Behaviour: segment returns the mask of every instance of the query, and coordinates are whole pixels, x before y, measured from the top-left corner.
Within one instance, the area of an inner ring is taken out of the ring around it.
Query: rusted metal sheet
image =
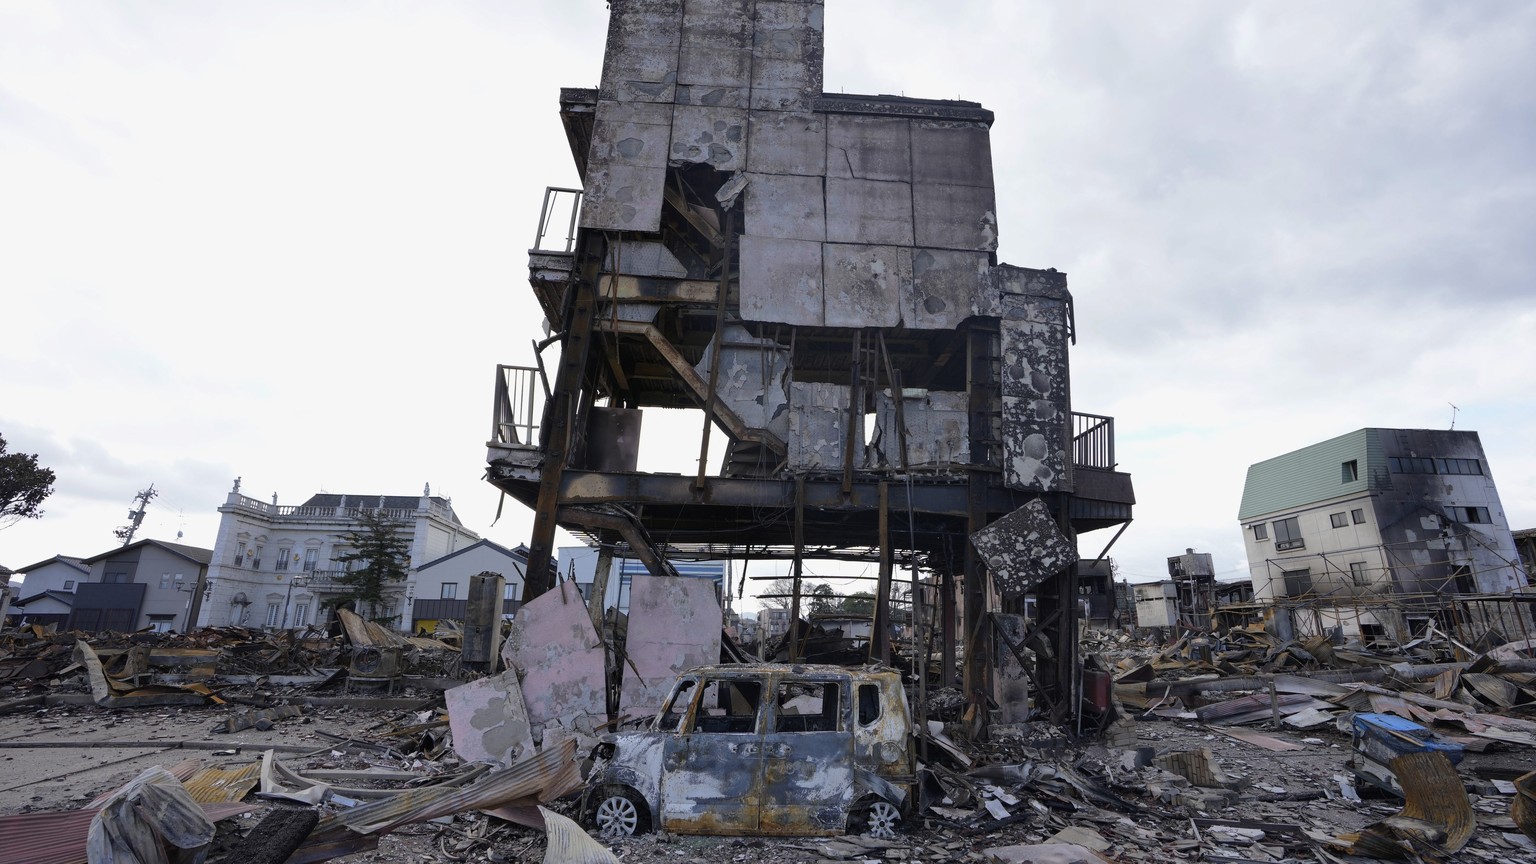
[[[537,811],[542,815],[547,839],[546,851],[543,860],[544,864],[619,864],[619,859],[603,845],[591,837],[569,818],[540,806]]]
[[[607,719],[605,649],[593,626],[585,604],[574,582],[567,581],[520,609],[510,628],[508,638],[502,649],[503,659],[519,680],[534,743],[540,743],[547,727],[556,723],[588,736]]]
[[[1036,499],[971,535],[971,542],[993,575],[999,590],[1006,597],[1021,596],[1049,577],[1078,561],[1078,552],[1058,527],[1054,518],[1040,499]]]
[[[437,787],[408,790],[394,796],[328,815],[317,830],[316,835],[328,834],[339,827],[361,834],[385,833],[399,826],[472,810],[485,809],[532,796],[543,802],[553,801],[581,786],[574,741],[567,740],[463,787]]]
[[[0,864],[87,864],[87,835],[91,823],[100,807],[69,811],[52,811],[0,816]],[[201,804],[202,811],[210,821],[215,822],[257,809],[253,804]]]
[[[1442,855],[1455,856],[1470,838],[1476,827],[1476,817],[1454,764],[1441,752],[1415,752],[1396,757],[1388,765],[1402,786],[1405,802],[1403,809],[1395,816],[1369,826],[1356,836],[1341,838],[1352,842],[1351,854],[1393,859],[1408,857],[1404,843],[1426,848]]]
[[[1536,770],[1520,776],[1513,782],[1517,793],[1511,803],[1510,816],[1520,830],[1529,837],[1536,839]]]
[[[656,712],[676,676],[690,667],[719,662],[723,614],[712,581],[694,578],[642,576],[636,575],[631,582],[629,622],[625,650],[627,656],[621,692],[621,710],[636,716],[645,716]]]
[[[200,804],[233,803],[242,800],[256,785],[260,778],[262,765],[260,761],[254,761],[239,767],[212,767],[204,769],[183,782],[193,801]]]
[[[467,761],[489,761],[505,765],[532,754],[534,750],[532,727],[516,672],[509,670],[499,675],[481,679],[445,691],[444,696],[450,724],[454,752]]]

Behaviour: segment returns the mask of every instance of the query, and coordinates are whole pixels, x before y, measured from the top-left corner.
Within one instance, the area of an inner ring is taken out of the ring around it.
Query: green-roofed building
[[[1518,556],[1478,434],[1472,431],[1363,428],[1249,466],[1239,512],[1256,599],[1305,610],[1323,630],[1338,628],[1345,633],[1403,639],[1422,631],[1428,622],[1444,618],[1447,595],[1507,595],[1528,585],[1528,575]]]

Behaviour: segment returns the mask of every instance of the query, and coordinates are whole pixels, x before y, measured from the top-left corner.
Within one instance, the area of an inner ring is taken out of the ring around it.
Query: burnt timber
[[[982,560],[971,536],[1034,501],[1042,502],[1063,539],[1129,523],[1134,499],[1129,475],[1116,469],[1113,419],[1072,411],[1068,355],[1076,324],[1064,273],[999,264],[989,131],[994,115],[974,102],[822,93],[822,6],[814,0],[614,0],[601,87],[560,91],[561,120],[584,188],[549,190],[529,263],[531,285],[553,335],[537,351],[537,366],[498,367],[488,479],[535,512],[524,601],[550,588],[555,526],[634,551],[659,576],[675,556],[792,560],[850,558],[881,562],[877,616],[888,622],[893,567],[921,571],[933,587],[945,660],[965,638],[965,693],[979,705],[990,690],[989,612],[1022,610],[1022,598],[993,581],[1004,560]],[[1038,687],[1058,694],[1073,692],[1077,607],[1072,562],[1030,582],[1041,613]],[[642,413],[647,407],[702,409],[695,476],[636,471]],[[713,473],[705,462],[711,434],[725,435],[726,457]]]

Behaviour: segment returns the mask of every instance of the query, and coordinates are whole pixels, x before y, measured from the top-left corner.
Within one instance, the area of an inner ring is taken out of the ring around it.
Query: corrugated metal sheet
[[[99,808],[70,811],[54,811],[22,814],[0,817],[0,864],[87,864],[87,838],[91,822]],[[205,804],[201,807],[210,820],[215,822],[256,809],[252,804]]]
[[[254,761],[243,766],[235,767],[213,767],[205,769],[182,782],[194,801],[201,804],[238,802],[255,787],[260,777],[261,761]]]
[[[1385,476],[1386,462],[1378,428],[1359,429],[1252,465],[1248,469],[1238,519],[1244,520],[1281,512],[1315,502],[1368,491],[1373,473]],[[1358,479],[1348,483],[1342,482],[1341,465],[1350,460],[1357,461]]]

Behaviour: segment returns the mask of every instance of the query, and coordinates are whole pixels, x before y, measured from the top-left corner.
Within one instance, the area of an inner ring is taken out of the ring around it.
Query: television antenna
[[[1459,410],[1458,406],[1454,405],[1453,403],[1447,402],[1453,410],[1450,427],[1453,431],[1455,427],[1456,417]]]

